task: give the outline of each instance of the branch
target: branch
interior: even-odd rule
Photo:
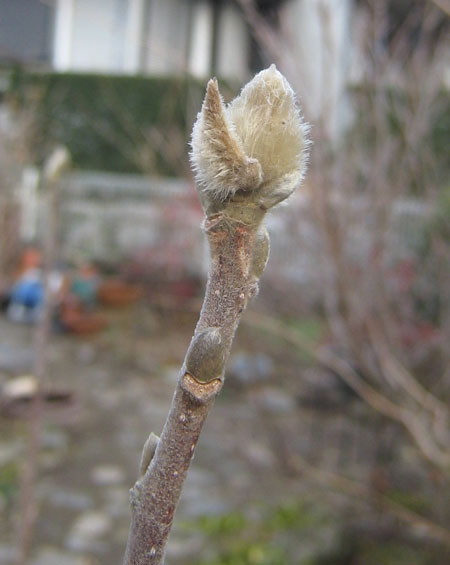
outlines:
[[[449,0],[432,0],[430,1],[443,11],[446,15],[450,16],[450,2],[447,1]]]
[[[373,487],[335,472],[326,470],[311,464],[302,456],[292,449],[292,442],[288,440],[289,436],[289,430],[282,428],[273,416],[264,409],[260,409],[262,421],[266,427],[271,447],[277,458],[283,465],[285,473],[290,477],[307,478],[317,484],[334,489],[355,499],[359,502],[363,501],[375,507],[379,507],[409,526],[420,535],[426,534],[430,538],[442,543],[450,548],[450,533],[449,529],[393,500],[388,494],[384,494]]]
[[[203,305],[195,332],[184,361],[171,407],[159,441],[153,433],[148,439],[141,458],[140,477],[131,491],[132,517],[124,565],[162,564],[164,557],[164,550],[184,481],[202,428],[215,398],[223,386],[225,365],[240,318],[248,302],[258,292],[258,282],[267,262],[269,247],[268,233],[262,225],[266,211],[289,196],[300,183],[304,173],[307,147],[306,132],[291,87],[273,65],[255,77],[228,107],[223,104],[216,81],[209,81],[203,106],[193,130],[191,160],[195,171],[198,191],[206,216],[204,226],[210,249],[210,271]]]
[[[368,383],[342,358],[328,350],[315,348],[302,339],[298,332],[288,327],[282,323],[268,316],[261,314],[252,313],[247,318],[246,322],[260,329],[264,329],[283,338],[288,342],[306,351],[321,364],[335,372],[356,394],[377,412],[402,425],[414,441],[422,456],[438,468],[447,469],[450,464],[450,452],[440,447],[434,439],[432,431],[420,415],[408,408],[393,401]]]
[[[386,339],[382,334],[373,321],[369,319],[366,323],[368,328],[368,334],[372,344],[373,350],[377,357],[384,376],[413,399],[416,403],[430,414],[434,423],[433,430],[437,440],[439,440],[448,451],[449,447],[449,434],[448,427],[449,415],[447,405],[436,397],[421,384],[395,356],[392,352]]]
[[[296,466],[295,470],[300,474],[305,474],[313,481],[336,489],[351,496],[360,501],[362,500],[379,506],[416,530],[420,529],[425,532],[428,537],[444,544],[450,548],[450,531],[446,528],[425,517],[397,502],[387,495],[378,492],[355,480],[346,477],[336,473],[330,472],[309,464],[304,458],[298,455],[293,455],[292,460]]]
[[[50,285],[50,274],[55,265],[57,254],[57,235],[59,183],[61,175],[70,167],[70,155],[64,147],[57,147],[47,160],[43,173],[47,199],[48,219],[44,235],[44,262],[42,275],[44,290],[44,298],[42,312],[35,331],[35,337],[34,376],[38,385],[30,407],[30,417],[28,429],[27,452],[20,487],[20,520],[16,534],[17,540],[17,548],[16,565],[23,565],[27,564],[38,513],[36,498],[36,482],[39,471],[39,455],[44,407],[43,402],[42,385],[46,375],[48,364],[47,355],[51,332],[51,324],[55,298]]]

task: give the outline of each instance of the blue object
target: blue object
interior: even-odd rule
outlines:
[[[20,304],[27,308],[32,309],[36,308],[43,302],[44,294],[43,286],[41,281],[34,279],[22,279],[13,285],[10,297],[12,303]]]

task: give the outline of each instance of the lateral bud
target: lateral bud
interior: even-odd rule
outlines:
[[[268,232],[266,228],[263,226],[259,228],[254,245],[253,254],[250,271],[252,281],[258,281],[260,278],[265,268],[268,261],[270,250],[270,241]]]
[[[189,347],[186,357],[185,363],[186,371],[196,380],[201,383],[207,383],[217,379],[222,381],[225,361],[225,347],[223,343],[220,328],[215,327],[211,327],[203,330],[194,337]]]
[[[157,447],[159,442],[159,438],[155,433],[151,432],[144,445],[139,466],[140,476],[144,476],[153,458]]]

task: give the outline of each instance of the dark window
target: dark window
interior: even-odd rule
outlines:
[[[54,8],[50,2],[44,2],[40,0],[0,0],[0,60],[4,62],[39,63],[47,63],[51,61]]]

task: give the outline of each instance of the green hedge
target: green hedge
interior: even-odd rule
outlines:
[[[158,174],[179,174],[184,164],[171,155],[170,142],[162,145],[158,140],[162,136],[149,136],[149,132],[156,128],[166,139],[173,139],[173,146],[179,147],[188,141],[193,119],[200,106],[205,85],[188,77],[175,78],[64,73],[33,73],[17,70],[11,76],[8,98],[18,108],[31,108],[35,116],[32,147],[36,162],[41,162],[51,146],[57,143],[65,144],[70,149],[75,167],[121,172],[150,172]]]

